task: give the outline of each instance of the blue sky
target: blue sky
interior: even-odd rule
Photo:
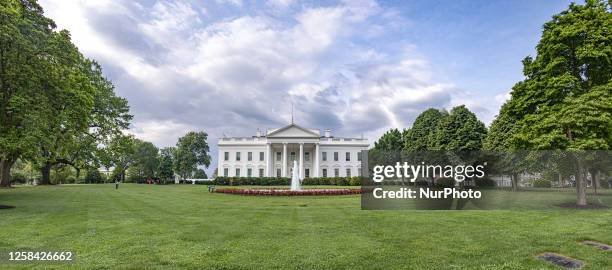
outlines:
[[[128,99],[134,119],[129,132],[160,147],[174,145],[178,137],[191,130],[203,130],[209,134],[213,157],[216,157],[216,141],[221,136],[252,136],[256,130],[282,126],[289,122],[292,102],[297,123],[310,128],[330,129],[338,136],[366,136],[373,142],[387,129],[409,127],[418,113],[430,107],[448,109],[464,103],[488,125],[494,118],[513,84],[522,79],[521,60],[528,55],[534,55],[543,24],[570,4],[565,1],[378,1],[216,0],[206,1],[40,0],[46,15],[55,20],[59,27],[70,30],[75,43],[85,55],[100,62],[106,74],[114,83],[118,94]]]

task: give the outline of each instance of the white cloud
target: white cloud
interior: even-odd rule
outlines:
[[[295,104],[295,122],[314,128],[333,128],[336,135],[357,136],[364,134],[374,140],[389,127],[407,127],[418,113],[429,107],[447,107],[454,102],[456,89],[450,84],[437,81],[426,59],[418,56],[409,43],[392,52],[356,40],[384,34],[385,24],[396,27],[395,12],[380,7],[375,1],[347,1],[324,7],[303,7],[288,11],[286,20],[264,15],[245,15],[211,18],[214,12],[192,3],[159,1],[147,6],[121,1],[82,1],[42,0],[41,4],[58,25],[71,31],[75,42],[86,55],[97,59],[109,70],[120,94],[128,97],[135,117],[131,132],[138,137],[162,146],[174,145],[177,138],[190,130],[204,130],[209,132],[212,146],[222,134],[248,136],[258,128],[274,127],[288,122],[291,103]],[[298,6],[291,1],[269,1],[267,5]],[[115,22],[112,16],[119,16],[126,21]],[[231,1],[233,5],[242,6],[242,1]]]

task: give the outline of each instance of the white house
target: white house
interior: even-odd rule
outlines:
[[[304,128],[293,123],[281,128],[269,129],[263,134],[259,131],[253,137],[234,137],[220,138],[218,142],[218,175],[233,177],[288,177],[292,174],[293,161],[297,160],[301,179],[311,177],[332,177],[336,176],[343,177],[360,175],[362,150],[367,150],[369,146],[368,140],[363,138],[348,138],[331,136],[331,130],[326,130],[321,137],[320,130]]]

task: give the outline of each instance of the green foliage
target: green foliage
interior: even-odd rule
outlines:
[[[516,124],[505,143],[509,147],[519,149],[612,149],[612,96],[611,84],[612,74],[612,33],[607,26],[612,25],[612,15],[609,11],[610,6],[601,1],[589,1],[584,5],[571,4],[569,9],[553,17],[553,20],[545,24],[541,40],[537,46],[537,58],[527,57],[523,60],[524,72],[526,79],[516,84],[511,93],[511,98],[504,106],[498,118],[509,119]]]
[[[433,140],[432,145],[435,150],[463,151],[482,150],[482,142],[487,132],[485,125],[477,119],[476,115],[470,111],[463,105],[453,108],[448,116],[441,119],[436,131],[435,135],[433,135]]]
[[[198,169],[198,166],[202,166],[209,167],[211,159],[209,153],[209,147],[207,141],[207,133],[203,132],[195,132],[191,131],[179,139],[176,145],[176,148],[174,152],[174,171],[181,176],[182,179],[186,179],[194,172]]]
[[[86,175],[85,178],[85,183],[90,183],[88,184],[95,183],[104,183],[104,176],[96,169],[91,169],[89,170],[88,170]]]
[[[192,177],[196,179],[206,179],[208,178],[205,171],[202,169],[196,169]]]
[[[215,178],[211,184],[220,185],[226,185],[239,186],[243,185],[266,186],[289,186],[291,181],[290,178],[262,177],[224,177],[220,176]],[[306,178],[302,180],[302,185],[321,185],[344,186],[357,186],[361,185],[361,177],[320,177],[318,178]]]
[[[133,157],[133,165],[129,168],[130,172],[129,176],[132,182],[140,182],[145,180],[154,178],[159,165],[159,158],[158,149],[152,143],[143,141],[136,139],[135,142]]]
[[[404,149],[408,151],[418,151],[429,150],[434,148],[435,133],[437,132],[439,123],[443,119],[448,116],[448,113],[432,108],[430,108],[421,113],[415,120],[411,128],[406,130],[404,134]]]
[[[404,147],[404,143],[403,139],[402,134],[398,129],[391,129],[382,136],[378,141],[374,143],[374,149],[384,151],[389,151],[400,150]]]
[[[0,2],[0,89],[0,144],[0,185],[7,186],[4,171],[10,171],[13,162],[19,158],[29,159],[36,162],[42,171],[42,184],[49,183],[50,169],[58,164],[69,165],[78,169],[97,165],[96,152],[109,136],[127,127],[130,119],[126,100],[115,96],[113,86],[102,74],[100,66],[84,57],[72,42],[68,30],[55,31],[55,25],[53,21],[43,16],[43,9],[34,1],[7,0]]]
[[[157,171],[157,175],[160,179],[162,183],[168,183],[173,182],[174,177],[173,164],[173,154],[175,149],[172,147],[167,147],[162,149],[161,149],[159,157],[159,165]]]
[[[533,187],[544,188],[548,188],[552,187],[552,185],[551,181],[544,179],[537,179],[533,181]]]

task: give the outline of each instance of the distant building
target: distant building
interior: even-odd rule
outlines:
[[[253,137],[242,137],[220,138],[218,142],[218,165],[217,172],[219,176],[238,177],[287,177],[291,175],[294,161],[297,159],[300,179],[312,177],[343,177],[360,175],[362,152],[370,147],[367,139],[363,138],[333,137],[330,130],[325,130],[322,136],[318,129],[307,129],[293,123],[281,128],[268,129],[263,135],[259,130]]]

